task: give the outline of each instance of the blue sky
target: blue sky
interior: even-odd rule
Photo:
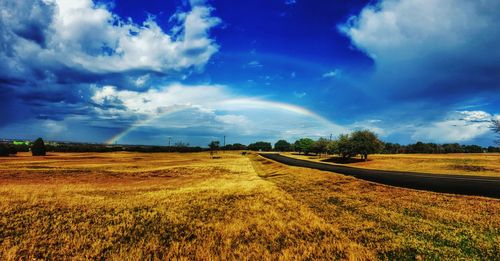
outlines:
[[[204,146],[211,140],[227,136],[227,143],[286,140],[292,141],[301,137],[319,138],[369,128],[386,141],[403,143],[428,142],[493,145],[494,135],[488,127],[491,119],[500,119],[500,30],[496,24],[500,17],[500,1],[438,0],[316,1],[294,0],[257,1],[201,0],[179,1],[5,0],[0,5],[0,137],[33,139],[39,136],[54,140],[165,145],[169,139]]]

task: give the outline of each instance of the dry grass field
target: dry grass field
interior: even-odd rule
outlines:
[[[102,154],[55,154],[45,157],[30,157],[0,158],[0,260],[35,259],[199,259],[275,260],[306,259],[453,259],[497,259],[500,255],[500,201],[486,198],[449,195],[389,187],[327,172],[286,166],[254,155],[246,156],[230,153],[223,154],[221,159],[212,160],[207,153],[181,154],[106,153]]]
[[[369,155],[369,161],[365,162],[362,161],[353,163],[345,164],[349,166],[374,169],[407,171],[428,173],[445,174],[459,174],[485,176],[500,176],[500,153],[479,153],[477,154],[391,154],[387,155],[385,154]],[[285,155],[291,157],[326,163],[335,164],[327,161],[329,157],[324,155],[320,158],[319,156],[311,156],[299,155],[295,153],[282,153]]]

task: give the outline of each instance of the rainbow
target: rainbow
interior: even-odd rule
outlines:
[[[218,104],[216,109],[219,109],[223,111],[235,110],[236,109],[256,109],[271,108],[310,117],[328,125],[335,125],[327,119],[305,108],[298,106],[290,104],[278,102],[274,102],[260,99],[246,98],[242,98],[240,99],[230,99],[222,101]],[[148,118],[143,120],[138,121],[133,124],[128,128],[117,134],[105,142],[108,144],[114,144],[133,131],[139,127],[144,126],[158,118],[166,115],[174,113],[180,110],[175,110],[173,111],[167,111]]]
[[[220,102],[215,109],[220,109],[223,111],[228,111],[236,109],[234,108],[249,109],[253,109],[272,108],[313,118],[327,125],[335,125],[327,119],[305,108],[291,104],[269,101],[261,99],[242,98],[240,99],[231,99]],[[326,72],[329,68],[324,67],[323,65],[292,57],[277,54],[267,53],[258,53],[257,58],[259,58],[276,63],[289,64],[308,70],[313,69],[320,72]],[[107,141],[108,144],[114,144],[131,132],[141,126],[143,126],[160,117],[173,113],[178,112],[178,110],[174,111],[168,111],[137,122],[133,124],[128,128],[114,136]],[[233,52],[225,55],[233,57],[250,58],[255,58],[252,54],[237,52]]]

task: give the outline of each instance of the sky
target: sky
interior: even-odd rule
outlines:
[[[244,1],[218,0],[123,1],[117,0],[2,0],[0,4],[0,138],[32,139],[42,137],[48,140],[128,144],[167,145],[168,140],[202,146],[226,136],[226,143],[249,143],[262,140],[272,142],[282,139],[292,142],[300,137],[325,138],[360,129],[373,130],[383,141],[404,143],[425,142],[493,145],[495,137],[489,127],[491,120],[500,118],[500,26],[500,0],[380,0],[376,1],[310,0],[266,0]]]

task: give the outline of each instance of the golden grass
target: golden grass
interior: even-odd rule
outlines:
[[[103,154],[56,154],[43,158],[21,157],[0,159],[0,260],[37,258],[44,259],[195,259],[282,260],[295,259],[342,259],[433,258],[496,259],[500,251],[500,201],[486,198],[446,195],[388,187],[326,172],[285,166],[254,155],[246,157],[231,153],[222,154],[222,159],[211,160],[207,153],[175,154],[107,153]]]
[[[392,170],[417,172],[441,174],[458,174],[484,176],[500,176],[500,153],[487,153],[467,154],[383,154],[369,155],[369,161],[343,164],[349,166],[373,169]],[[325,161],[329,158],[324,155],[321,158],[317,156],[311,156],[299,155],[295,153],[284,153],[284,155],[296,158],[326,163],[333,164]]]

